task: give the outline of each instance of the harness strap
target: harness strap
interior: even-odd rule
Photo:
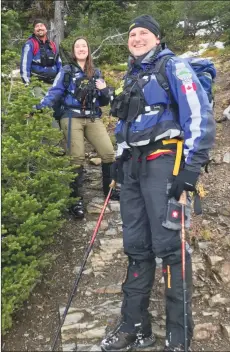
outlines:
[[[41,59],[41,62],[39,63],[36,62],[36,65],[44,67],[48,65],[48,55],[46,50],[48,47],[51,51],[53,53],[49,55],[52,55],[52,59],[51,59],[53,62],[51,66],[51,64],[49,65],[50,67],[54,65],[55,63],[55,61],[56,55],[51,47],[49,42],[47,43],[39,43],[39,47]]]
[[[156,111],[157,112],[161,111],[164,106],[164,104],[152,104],[154,105],[149,105],[145,106],[145,112],[147,113],[152,111]]]
[[[168,145],[167,146],[170,151],[175,150],[176,150],[176,155],[173,172],[173,175],[176,176],[179,172],[180,167],[182,158],[183,148],[183,140],[174,139],[170,139],[168,140],[162,140],[146,145],[147,146],[131,147],[130,153],[132,157],[131,176],[135,178],[137,178],[138,173],[138,169],[140,165],[140,164],[137,163],[139,162],[141,157],[141,168],[142,175],[146,175],[147,170],[146,169],[147,157],[157,151],[158,153],[161,149],[163,151],[165,146]]]
[[[174,166],[173,173],[174,176],[178,175],[181,162],[182,158],[183,146],[183,140],[173,139],[169,139],[171,140],[163,140],[162,143],[164,145],[173,144],[171,143],[176,143],[177,147],[176,154],[175,162]]]

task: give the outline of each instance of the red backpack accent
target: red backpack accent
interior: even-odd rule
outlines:
[[[40,50],[40,46],[38,40],[37,40],[34,38],[29,38],[29,40],[31,40],[33,44],[33,55],[35,56],[38,52]],[[50,48],[51,48],[54,54],[56,54],[57,50],[56,48],[56,44],[52,41],[49,41]]]
[[[56,45],[53,41],[49,41],[50,46],[54,54],[56,54],[57,50]]]

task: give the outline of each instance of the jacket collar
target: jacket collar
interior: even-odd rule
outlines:
[[[149,64],[153,63],[156,59],[156,54],[158,54],[161,50],[161,48],[157,47],[155,47],[149,51],[144,57],[136,58],[134,56],[130,55],[128,59],[128,66],[129,70],[134,68],[135,67],[141,66],[143,64]]]
[[[151,65],[161,57],[167,55],[174,55],[172,51],[171,51],[167,48],[162,50],[161,44],[157,46],[152,49],[140,60],[137,59],[131,55],[129,56],[128,61],[128,70],[129,72],[133,70],[133,69],[137,70],[146,66],[147,65]]]
[[[49,40],[47,36],[46,36],[44,41],[40,39],[33,33],[31,37],[29,38],[34,38],[35,39],[40,43],[42,44],[49,43]]]

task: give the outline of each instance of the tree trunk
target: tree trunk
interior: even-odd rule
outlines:
[[[64,0],[56,0],[55,2],[55,6],[54,21],[51,21],[50,39],[53,40],[58,48],[61,42],[64,38]]]
[[[188,1],[186,0],[184,2],[184,34],[185,36],[188,35],[189,31],[189,26],[188,11]]]

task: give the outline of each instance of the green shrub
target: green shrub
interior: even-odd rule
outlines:
[[[2,103],[3,107],[2,122],[2,222],[3,226],[2,237],[2,330],[3,334],[12,326],[12,313],[19,308],[28,297],[32,289],[41,275],[44,264],[49,262],[44,250],[53,241],[55,232],[62,226],[64,221],[62,215],[69,202],[69,184],[73,178],[72,168],[68,156],[56,156],[60,149],[57,145],[63,133],[51,127],[52,119],[50,110],[46,109],[41,113],[35,113],[32,118],[28,115],[32,108],[38,101],[31,95],[30,88],[25,88],[21,82],[14,83],[9,96],[9,83],[6,79],[3,83],[2,90],[4,91]]]
[[[127,70],[127,63],[125,63],[127,62],[123,63],[111,65],[110,69],[115,71],[126,72]]]

